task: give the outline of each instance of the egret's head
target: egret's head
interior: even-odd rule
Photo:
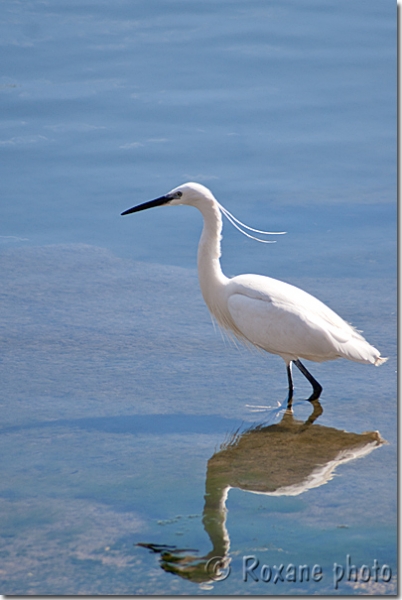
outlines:
[[[184,204],[193,205],[195,206],[201,202],[206,201],[214,201],[215,199],[210,190],[204,186],[200,184],[192,182],[188,182],[177,187],[167,194],[168,197],[173,195],[173,199],[169,203],[173,205]]]
[[[191,205],[196,207],[203,213],[205,217],[211,206],[213,207],[217,216],[217,222],[221,223],[220,212],[226,217],[233,226],[246,236],[262,243],[274,243],[274,242],[256,237],[245,230],[264,235],[283,234],[286,232],[269,232],[249,227],[240,221],[218,202],[208,188],[198,183],[190,182],[181,185],[175,188],[165,195],[153,200],[138,205],[125,211],[120,214],[125,215],[140,211],[157,206],[168,205]]]
[[[190,205],[197,206],[201,202],[210,202],[215,200],[211,192],[204,186],[197,183],[190,182],[181,185],[175,188],[165,195],[155,199],[136,206],[121,213],[123,215],[129,214],[157,206],[168,205]]]

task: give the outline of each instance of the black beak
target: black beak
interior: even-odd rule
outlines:
[[[173,197],[166,195],[153,200],[149,201],[136,206],[122,212],[121,215],[122,216],[154,207],[163,205],[169,202]]]

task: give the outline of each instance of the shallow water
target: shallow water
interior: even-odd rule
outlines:
[[[2,54],[0,148],[3,167],[0,221],[2,421],[1,534],[1,591],[6,594],[391,594],[396,592],[396,395],[395,8],[391,2],[249,2],[246,10],[241,2],[44,2],[3,2],[0,50]],[[215,331],[199,291],[195,266],[201,219],[197,212],[186,208],[152,210],[122,219],[119,212],[190,179],[206,184],[229,210],[253,227],[289,232],[267,247],[245,239],[225,224],[222,263],[226,275],[252,271],[287,280],[318,296],[358,328],[390,359],[380,370],[344,361],[309,366],[324,388],[321,414],[312,425],[302,427],[313,407],[304,402],[310,387],[296,374],[295,421],[284,420],[280,405],[286,398],[286,373],[282,359],[237,348]],[[222,556],[223,581],[213,581],[206,565],[212,555]],[[260,563],[244,581],[244,560],[248,555]],[[300,581],[299,566],[309,567],[309,581]],[[322,570],[319,582],[312,578],[314,564]]]

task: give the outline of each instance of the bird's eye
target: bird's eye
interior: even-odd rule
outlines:
[[[182,198],[183,193],[180,191],[179,190],[176,194],[176,196],[180,198],[181,196]]]

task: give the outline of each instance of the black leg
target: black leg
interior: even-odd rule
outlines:
[[[288,402],[287,406],[288,410],[292,410],[293,392],[294,388],[293,383],[291,367],[292,366],[292,362],[290,362],[287,366],[288,387],[289,390],[288,395]]]
[[[311,384],[313,388],[313,392],[308,399],[311,402],[319,398],[322,391],[322,387],[310,373],[302,363],[298,359],[294,361],[294,363],[300,371],[307,379]]]

